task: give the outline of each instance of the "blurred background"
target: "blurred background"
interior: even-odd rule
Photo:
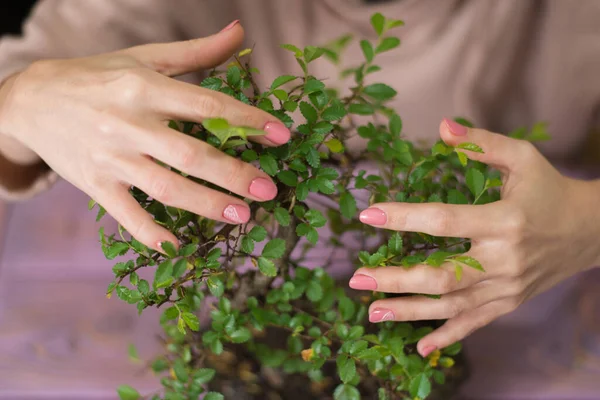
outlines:
[[[65,182],[60,182],[52,190],[28,202],[10,205],[0,203],[0,400],[60,400],[114,399],[116,386],[126,383],[149,393],[158,383],[142,363],[131,363],[127,354],[128,344],[135,343],[142,359],[149,359],[159,349],[157,315],[148,310],[139,318],[134,308],[115,299],[107,300],[103,294],[112,277],[112,263],[105,260],[96,241],[98,227],[87,207],[87,197]],[[600,271],[596,270],[566,282],[529,302],[513,313],[477,332],[467,339],[465,351],[470,363],[471,377],[464,386],[460,398],[466,400],[500,399],[505,400],[547,399],[564,400],[600,400]],[[17,34],[34,0],[11,1],[11,10],[4,8],[0,14],[0,34]],[[64,204],[59,210],[49,208],[52,203]]]

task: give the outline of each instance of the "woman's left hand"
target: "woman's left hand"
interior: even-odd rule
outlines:
[[[356,271],[349,284],[354,289],[394,293],[442,294],[441,300],[419,295],[378,300],[370,305],[369,316],[370,322],[448,319],[443,326],[421,339],[417,347],[422,357],[457,342],[497,318],[514,310],[523,302],[577,273],[600,264],[600,183],[579,181],[562,176],[530,143],[479,129],[468,129],[450,120],[444,120],[440,126],[441,137],[447,144],[456,145],[462,142],[474,142],[483,149],[484,153],[471,153],[470,158],[497,168],[503,175],[503,186],[500,201],[483,205],[453,205],[438,203],[413,204],[407,203],[378,203],[363,211],[360,216],[362,222],[376,227],[399,231],[421,232],[436,236],[470,238],[473,243],[468,253],[483,265],[485,273],[466,267],[460,282],[456,279],[453,266],[449,264],[438,268],[420,265],[408,269],[399,267],[362,268]]]

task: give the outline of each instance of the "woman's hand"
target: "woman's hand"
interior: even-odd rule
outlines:
[[[351,288],[392,293],[442,294],[441,299],[415,296],[377,300],[370,306],[369,315],[370,322],[449,319],[444,325],[421,340],[417,347],[421,355],[426,356],[436,349],[440,349],[458,341],[502,315],[510,312],[528,299],[550,288],[570,276],[600,263],[600,185],[596,182],[577,181],[563,176],[529,143],[478,129],[469,129],[446,119],[440,126],[441,137],[447,144],[454,145],[467,141],[476,143],[484,150],[484,154],[472,153],[470,157],[499,169],[504,174],[501,201],[484,205],[466,205],[390,203],[375,204],[361,213],[361,222],[374,226],[399,231],[422,232],[437,236],[472,238],[472,246],[468,254],[482,263],[485,273],[467,267],[461,280],[457,282],[452,264],[438,268],[422,265],[406,269],[401,267],[363,268],[357,270],[350,282]]]
[[[139,241],[159,251],[161,242],[170,241],[177,245],[176,238],[152,219],[127,192],[131,184],[162,203],[187,210],[212,219],[234,223],[245,223],[250,217],[249,207],[244,201],[197,184],[158,165],[154,159],[242,196],[255,200],[269,200],[275,197],[277,190],[269,176],[251,165],[229,156],[205,143],[166,127],[169,119],[201,122],[204,118],[219,117],[227,119],[231,124],[262,129],[268,134],[256,140],[266,145],[281,145],[290,139],[290,131],[273,116],[259,109],[242,103],[224,94],[175,80],[169,77],[220,65],[243,43],[243,29],[236,21],[217,34],[205,38],[175,43],[146,45],[86,58],[35,62],[26,70],[8,79],[0,92],[0,132],[18,141],[33,151],[60,175],[96,200]]]

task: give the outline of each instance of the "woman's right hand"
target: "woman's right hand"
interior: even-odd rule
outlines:
[[[154,159],[244,197],[261,201],[273,199],[278,191],[269,176],[251,165],[229,156],[210,145],[166,127],[170,119],[200,122],[205,118],[222,117],[234,125],[247,126],[264,130],[267,134],[256,139],[260,143],[273,146],[287,143],[291,132],[272,115],[238,101],[227,95],[175,80],[169,77],[220,65],[243,43],[243,28],[235,22],[216,35],[190,41],[139,46],[111,53],[76,59],[39,61],[7,80],[0,91],[0,132],[18,141],[39,155],[53,170],[97,201],[135,238],[149,247],[160,250],[160,242],[170,241],[177,245],[177,239],[169,232],[155,223],[127,191],[132,184],[160,202],[216,220],[232,223],[244,223],[251,217],[248,205],[242,200],[197,184],[157,164]]]

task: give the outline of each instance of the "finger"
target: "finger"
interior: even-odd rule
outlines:
[[[162,74],[169,76],[174,76],[205,69],[212,68],[223,63],[241,46],[244,36],[244,31],[238,21],[234,21],[220,32],[207,37],[170,43],[150,44],[133,47],[122,51],[124,53],[132,56],[148,67]]]
[[[454,267],[449,263],[440,267],[433,267],[426,265],[418,265],[410,268],[396,267],[359,268],[350,280],[349,287],[358,290],[370,290],[380,292],[390,293],[443,294],[468,287],[485,279],[484,273],[471,269],[465,269],[459,282],[456,277]]]
[[[442,349],[465,338],[475,331],[490,323],[497,318],[514,310],[515,307],[512,301],[506,299],[497,301],[491,302],[473,310],[463,313],[456,317],[449,320],[441,327],[437,329],[420,340],[417,346],[419,352],[424,358],[433,351],[437,349]]]
[[[496,203],[480,205],[460,205],[437,203],[422,203],[422,204],[399,202],[395,203],[377,203],[360,213],[359,218],[363,223],[387,229],[398,231],[421,232],[435,236],[465,238],[479,238],[493,235],[499,229],[507,222],[503,215],[501,207]]]
[[[274,116],[258,108],[243,103],[226,94],[192,85],[187,83],[165,78],[158,87],[160,101],[158,101],[156,111],[162,114],[167,118],[172,118],[180,120],[200,122],[208,118],[224,118],[233,126],[249,127],[266,131],[266,136],[250,136],[253,141],[272,146],[287,143],[291,136],[289,129]]]
[[[435,299],[422,296],[411,296],[381,299],[372,303],[369,309],[369,322],[398,321],[439,320],[453,318],[466,311],[474,309],[493,301],[507,296],[503,291],[504,287],[491,281],[483,281],[471,287],[446,294],[439,299]]]
[[[164,204],[189,211],[207,218],[232,224],[246,223],[250,217],[250,209],[244,201],[198,184],[161,166],[141,156],[139,160],[122,160],[116,161],[123,172],[124,180],[135,186],[154,199]]]
[[[244,197],[260,201],[272,200],[277,195],[277,187],[266,173],[247,163],[230,156],[210,145],[204,142],[158,125],[155,129],[150,129],[143,132],[144,137],[140,142],[141,151],[150,156],[178,170],[216,185]],[[186,182],[187,187],[193,183],[182,177]],[[188,201],[198,201],[192,198]]]
[[[440,125],[440,135],[443,141],[449,145],[456,146],[464,142],[469,142],[477,144],[483,151],[483,153],[468,151],[470,158],[492,166],[505,173],[517,169],[525,163],[531,157],[536,155],[537,151],[533,145],[528,141],[515,139],[500,134],[494,133],[481,129],[469,128],[449,119],[445,118]]]
[[[116,220],[137,240],[148,247],[158,251],[163,252],[162,248],[160,244],[167,241],[173,243],[176,248],[179,247],[177,238],[169,231],[155,223],[153,217],[141,207],[139,203],[132,197],[125,185],[117,184],[115,186],[104,190],[93,198]]]

